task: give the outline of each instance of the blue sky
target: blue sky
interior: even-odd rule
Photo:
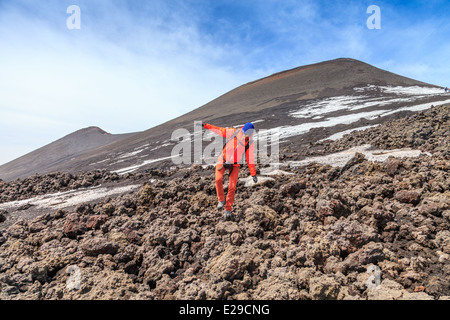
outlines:
[[[441,86],[449,86],[450,62],[450,7],[448,1],[337,1],[251,0],[247,1],[225,0],[155,0],[151,1],[117,0],[0,0],[0,165],[83,127],[98,126],[111,133],[142,131],[190,111],[242,84],[290,68],[342,57],[350,57],[399,74]],[[81,30],[69,30],[66,25],[69,5],[78,5],[81,11]],[[371,4],[381,8],[381,30],[368,30],[366,23],[370,15],[366,11]]]

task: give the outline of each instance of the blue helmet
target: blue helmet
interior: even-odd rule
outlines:
[[[255,129],[253,124],[249,122],[247,123],[243,126],[243,131],[245,134],[250,135],[254,134]]]

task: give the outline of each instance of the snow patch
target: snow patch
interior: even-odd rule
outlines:
[[[263,137],[267,135],[275,133],[279,133],[279,138],[281,139],[303,134],[308,133],[310,129],[322,127],[332,127],[339,124],[350,124],[359,120],[362,118],[371,119],[380,116],[384,113],[388,112],[390,110],[376,110],[376,111],[357,113],[340,116],[339,117],[327,118],[326,120],[315,122],[310,122],[292,126],[283,126],[270,129],[258,133],[259,138]]]
[[[325,120],[316,122],[309,122],[298,125],[290,126],[283,126],[261,131],[258,135],[260,139],[271,134],[278,132],[280,139],[287,138],[307,133],[310,129],[322,127],[332,127],[339,124],[349,124],[356,122],[362,118],[369,120],[373,120],[379,117],[383,117],[402,111],[409,111],[413,112],[422,111],[428,109],[433,105],[440,105],[450,103],[450,100],[445,100],[441,101],[429,102],[427,103],[414,105],[393,110],[386,110],[386,109],[350,114],[337,117],[327,118]]]
[[[404,87],[406,86],[385,86],[367,85],[366,87],[362,87],[354,88],[353,90],[360,93],[370,91],[380,91],[384,93],[400,95],[407,95],[411,96],[418,95],[438,95],[444,93],[442,88],[431,87],[411,86]]]
[[[275,181],[275,179],[269,176],[291,175],[294,175],[294,173],[289,172],[278,169],[277,170],[278,166],[274,167],[264,168],[261,169],[261,175],[257,177],[259,182],[255,183],[252,178],[254,177],[250,176],[246,178],[240,178],[239,181],[243,182],[245,187],[249,187],[262,184],[267,181]]]
[[[157,162],[170,159],[174,157],[175,156],[170,156],[161,158],[155,159],[153,159],[147,160],[140,164],[124,168],[118,170],[112,171],[121,175],[132,172],[146,165]]]
[[[24,205],[31,205],[35,208],[40,209],[46,209],[50,208],[55,209],[60,209],[69,207],[103,198],[117,194],[120,194],[133,191],[141,186],[139,185],[131,185],[122,187],[108,188],[99,186],[85,189],[80,189],[39,196],[29,199],[4,203],[0,205],[0,209],[16,209]]]
[[[120,156],[119,159],[128,158],[136,155],[144,151],[145,149],[145,148],[132,152],[126,153]]]
[[[150,151],[154,151],[161,148],[174,145],[174,143],[166,142],[168,143],[164,143],[155,147],[150,150]]]
[[[369,150],[372,145],[367,144],[365,145],[359,146],[340,152],[324,156],[312,157],[299,161],[290,161],[286,163],[293,167],[306,166],[311,163],[318,163],[324,165],[330,165],[336,167],[343,167],[350,159],[354,157],[357,152],[364,154],[366,159],[373,162],[377,161],[382,162],[391,156],[399,158],[410,157],[418,157],[423,154],[431,157],[431,153],[424,153],[419,150],[415,150],[407,148],[388,150],[377,149],[375,150]]]
[[[398,86],[394,87],[390,86],[383,86],[379,88],[385,92],[400,95],[438,95],[443,93],[443,90],[440,88],[428,87],[412,86],[408,87]]]
[[[246,178],[240,178],[239,181],[243,182],[245,187],[251,187],[253,186],[262,184],[267,181],[275,181],[275,179],[270,177],[258,177],[258,181],[256,184],[253,180],[253,177],[250,176]]]
[[[376,106],[384,106],[391,105],[395,103],[414,102],[421,99],[426,98],[432,95],[438,95],[443,94],[443,89],[431,87],[422,87],[416,86],[408,87],[396,86],[398,87],[369,85],[361,88],[354,88],[353,90],[361,95],[353,96],[340,96],[323,99],[312,103],[304,107],[297,111],[290,113],[291,116],[298,118],[317,118],[321,115],[337,111],[348,110],[356,110]],[[392,95],[392,97],[372,97],[362,94],[369,91],[380,91],[386,94]]]
[[[98,164],[100,164],[106,162],[110,160],[110,158],[107,158],[98,162],[93,163],[89,164],[92,166]]]
[[[298,118],[306,118],[317,117],[324,114],[345,109],[347,107],[361,102],[364,96],[359,96],[355,97],[351,96],[338,96],[336,97],[328,98],[318,102],[309,104],[307,107],[304,107],[297,111],[290,114],[292,116]]]
[[[294,173],[289,172],[278,169],[270,168],[264,168],[260,170],[262,172],[259,174],[266,176],[270,176],[287,175],[294,175]]]

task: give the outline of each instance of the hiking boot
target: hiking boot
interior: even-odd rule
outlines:
[[[222,201],[218,203],[217,209],[223,209],[225,205],[226,202],[224,201]]]
[[[224,219],[226,220],[230,220],[232,217],[231,211],[225,211],[224,214]]]

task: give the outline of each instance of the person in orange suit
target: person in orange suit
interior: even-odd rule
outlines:
[[[247,165],[255,183],[258,181],[256,174],[254,155],[254,145],[253,136],[255,132],[254,125],[250,122],[239,128],[225,128],[219,127],[206,123],[202,123],[202,127],[211,131],[227,139],[221,154],[219,155],[215,170],[215,178],[216,190],[218,198],[218,209],[225,208],[225,219],[230,219],[235,195],[241,160],[244,153],[245,153]],[[223,177],[226,170],[229,170],[229,184],[227,196],[225,197],[223,183]]]

